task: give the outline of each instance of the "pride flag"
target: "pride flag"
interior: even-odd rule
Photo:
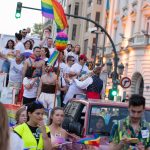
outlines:
[[[44,17],[54,19],[54,14],[53,10],[52,1],[50,0],[41,0],[41,6],[42,14]]]
[[[57,60],[59,53],[58,51],[54,51],[48,60],[47,64],[48,62],[48,66],[54,66]]]
[[[106,5],[106,18],[110,17],[109,16],[110,4],[110,0],[107,0]]]
[[[76,142],[80,144],[91,145],[99,147],[100,143],[100,136],[98,135],[94,135],[93,137],[83,138],[80,139]]]
[[[61,4],[56,0],[41,0],[42,11],[42,15],[47,18],[54,19],[57,26],[57,30],[60,31],[61,31],[68,27],[68,23],[65,15],[64,10]]]

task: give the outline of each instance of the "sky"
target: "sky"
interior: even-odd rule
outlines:
[[[28,7],[41,8],[41,0],[3,0],[1,1],[0,10],[0,34],[4,34],[13,35],[20,30],[29,27],[33,27],[34,23],[42,23],[42,16],[40,11],[25,9],[26,8],[22,8],[21,17],[20,19],[16,19],[15,16],[16,9],[17,3],[18,2],[22,2],[22,5]]]

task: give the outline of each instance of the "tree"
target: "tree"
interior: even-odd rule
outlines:
[[[33,29],[31,34],[33,34],[31,35],[37,34],[41,37],[42,37],[43,31],[43,24],[41,23],[37,24],[39,23],[35,23],[33,26]]]

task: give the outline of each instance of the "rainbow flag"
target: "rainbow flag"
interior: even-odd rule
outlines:
[[[100,136],[98,135],[94,135],[93,137],[83,138],[80,139],[76,142],[80,144],[91,145],[99,147],[100,143]]]
[[[51,0],[41,0],[41,6],[42,14],[44,17],[54,19],[54,15],[53,8]]]
[[[106,18],[110,17],[109,16],[110,4],[110,0],[107,0],[106,5]]]
[[[48,66],[54,66],[57,60],[59,53],[58,51],[54,51],[48,60],[47,64],[48,62]]]
[[[54,19],[57,26],[57,30],[60,31],[61,31],[68,27],[68,23],[65,15],[64,10],[61,4],[56,0],[41,0],[42,11],[42,15],[47,18]]]

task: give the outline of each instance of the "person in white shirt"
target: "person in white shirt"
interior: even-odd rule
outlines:
[[[76,76],[79,78],[83,76],[82,75],[89,73],[89,70],[87,66],[86,65],[87,57],[83,54],[79,56],[79,63],[75,63],[74,66],[73,64],[70,70],[69,76],[71,77]],[[71,82],[73,81],[71,80],[69,88],[65,96],[64,101],[63,103],[65,104],[70,100],[72,99],[75,94],[85,93],[83,92],[85,91],[81,89],[76,86],[75,82]]]
[[[11,40],[8,40],[6,45],[4,49],[2,49],[2,54],[3,54],[9,59],[7,60],[6,59],[2,58],[0,60],[0,67],[1,65],[0,70],[2,72],[9,73],[10,66],[10,62],[8,61],[10,59],[15,59],[15,53],[14,49],[15,43],[14,41],[10,39]]]
[[[16,92],[16,102],[15,100],[16,104],[18,99],[17,97],[22,84],[22,79],[23,63],[24,57],[21,53],[21,55],[17,55],[15,60],[10,60],[10,65],[9,78],[8,87],[10,87],[15,88]]]
[[[75,82],[77,87],[82,88],[80,89],[85,89],[86,91],[87,98],[93,99],[97,100],[95,99],[100,99],[101,97],[101,93],[103,86],[103,82],[100,78],[100,75],[102,67],[98,66],[99,67],[94,68],[92,73],[90,74],[92,75],[86,76],[88,77],[82,80],[84,81],[79,81],[78,79],[74,79]]]
[[[24,150],[24,145],[23,141],[17,134],[12,131],[10,131],[10,137],[9,150]]]
[[[16,92],[16,101],[14,102],[17,102],[18,98],[18,96],[17,96],[21,87],[22,81],[23,64],[24,56],[23,54],[22,54],[18,55],[17,55],[15,60],[9,60],[10,62],[10,67],[9,76],[9,80],[8,87],[12,87],[15,88]],[[0,57],[7,59],[7,57],[1,53],[0,52]]]
[[[24,55],[26,59],[30,57],[33,53],[33,49],[32,51],[33,47],[33,45],[31,41],[29,40],[27,40],[24,44],[25,50]]]
[[[67,58],[67,62],[66,67],[64,71],[64,78],[66,82],[67,86],[68,89],[69,87],[69,81],[67,79],[69,76],[70,71],[73,64],[74,64],[75,60],[73,56],[68,56]]]
[[[67,59],[67,56],[70,51],[71,52],[73,47],[71,43],[70,45],[70,42],[68,42],[67,47],[64,51],[64,54]]]
[[[50,53],[48,48],[46,47],[42,47],[41,50],[41,56],[42,60],[46,61],[44,62],[48,61],[49,57],[50,57]]]
[[[23,94],[23,104],[26,105],[33,102],[34,101],[36,101],[37,96],[37,92],[39,84],[39,77],[36,77],[35,74],[35,68],[29,67],[26,72],[25,77],[23,80],[24,91]]]
[[[44,39],[41,41],[39,45],[41,46],[39,47],[47,47],[47,39],[50,38],[51,38],[51,29],[49,28],[45,28],[44,31],[43,36],[44,34]]]
[[[75,59],[75,61],[77,64],[80,53],[80,45],[75,45],[74,50],[69,52],[67,55],[67,58],[69,56],[73,56]]]
[[[24,53],[25,49],[23,44],[21,40],[22,40],[22,35],[17,33],[15,33],[16,42],[15,49],[16,55],[23,53]]]

